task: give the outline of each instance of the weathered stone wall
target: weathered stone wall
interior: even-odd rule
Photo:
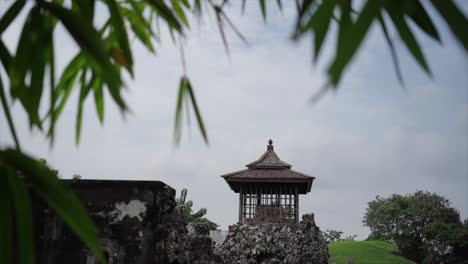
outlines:
[[[65,181],[77,194],[83,204],[88,210],[98,229],[106,256],[109,264],[213,264],[284,263],[292,264],[327,263],[328,253],[326,243],[310,215],[305,216],[299,225],[270,224],[260,225],[238,225],[232,226],[225,241],[216,245],[209,236],[209,230],[203,225],[187,225],[176,208],[175,191],[164,183],[155,181],[119,181],[78,180],[74,181]],[[97,260],[52,211],[43,204],[37,201],[34,205],[34,223],[37,263],[42,264],[98,264]]]
[[[215,254],[221,258],[227,264],[323,264],[328,263],[328,257],[329,257],[327,244],[319,229],[315,224],[313,214],[303,215],[303,219],[299,225],[270,224],[252,225],[236,225],[230,226],[228,235],[223,243],[215,248]]]
[[[199,262],[198,258],[204,260],[212,254],[211,241],[191,240],[186,228],[186,224],[176,208],[175,197],[175,191],[164,183],[155,181],[111,181],[89,180],[77,180],[75,181],[65,181],[76,193],[89,212],[98,229],[105,252],[109,264],[151,264],[155,263],[168,264],[198,264],[211,262]],[[36,245],[37,263],[44,264],[66,263],[71,264],[98,264],[97,260],[51,210],[42,204],[36,202],[35,206],[34,224]]]

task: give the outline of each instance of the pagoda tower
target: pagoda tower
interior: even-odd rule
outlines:
[[[222,175],[222,176],[234,192],[239,194],[239,223],[246,224],[277,223],[294,224],[299,222],[299,195],[308,193],[311,189],[314,177],[292,170],[291,165],[281,160],[274,150],[272,139],[269,139],[266,152],[257,160],[246,165],[247,169],[242,170]]]

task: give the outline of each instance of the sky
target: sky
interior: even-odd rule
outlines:
[[[310,193],[300,197],[300,214],[313,212],[319,228],[341,230],[346,235],[358,235],[358,239],[365,239],[371,230],[361,224],[367,203],[379,195],[406,194],[425,189],[447,197],[466,219],[468,214],[468,57],[442,21],[435,20],[444,42],[441,46],[418,32],[417,36],[434,75],[430,78],[419,68],[401,42],[396,42],[405,83],[403,88],[396,78],[389,51],[379,28],[374,25],[369,36],[346,72],[337,91],[328,93],[316,103],[310,103],[310,99],[326,81],[326,67],[334,48],[334,37],[328,37],[320,62],[312,65],[310,37],[294,44],[290,39],[294,18],[293,6],[289,6],[281,13],[271,4],[266,24],[262,20],[260,10],[256,5],[248,6],[245,15],[240,15],[240,6],[228,7],[228,15],[249,41],[246,45],[228,30],[230,54],[226,54],[212,16],[194,25],[184,44],[188,75],[194,88],[208,132],[209,144],[204,144],[194,120],[184,126],[182,144],[176,148],[173,138],[174,118],[179,78],[183,75],[179,50],[166,33],[156,48],[156,55],[148,53],[140,44],[134,42],[135,78],[128,81],[124,96],[132,111],[125,119],[107,94],[104,125],[99,124],[92,97],[88,98],[85,107],[81,144],[75,145],[75,124],[78,95],[75,91],[58,124],[56,138],[52,148],[42,132],[29,129],[24,110],[16,103],[12,109],[23,150],[36,157],[43,158],[66,179],[78,174],[84,179],[161,180],[178,191],[186,187],[195,208],[208,208],[207,217],[225,229],[238,220],[238,196],[231,191],[220,175],[239,170],[262,155],[270,137],[280,158],[293,165],[293,169],[316,177]],[[56,37],[56,55],[59,72],[78,49],[63,28],[59,28]],[[9,49],[14,50],[24,18],[24,13],[2,37]],[[0,116],[0,148],[11,146],[12,141],[2,112]],[[1,1],[0,12],[4,12],[10,2]],[[457,1],[467,15],[467,2]],[[48,103],[43,102],[43,111]]]

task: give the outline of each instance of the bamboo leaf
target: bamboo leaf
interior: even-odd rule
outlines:
[[[315,3],[315,0],[303,0],[301,3],[301,5],[298,5],[297,10],[298,8],[297,24],[299,25],[301,21],[304,17],[304,15],[308,12],[312,5],[313,4]],[[299,4],[298,2],[295,3]],[[326,2],[322,3],[325,4],[325,3]]]
[[[83,109],[83,105],[91,89],[92,85],[94,85],[95,80],[95,76],[94,74],[89,82],[90,83],[86,83],[87,74],[87,71],[84,71],[80,79],[81,79],[81,88],[79,98],[77,114],[76,128],[75,137],[76,135],[75,141],[77,145],[79,144],[80,140],[82,123]]]
[[[83,53],[79,53],[73,58],[63,71],[58,84],[57,85],[52,96],[54,100],[54,105],[53,109],[48,112],[45,118],[49,117],[51,118],[50,122],[56,123],[66,105],[71,94],[77,77],[79,73],[86,64],[87,62]],[[51,123],[48,133],[48,137],[53,137],[54,131],[54,127]],[[55,105],[59,102],[57,106]]]
[[[208,143],[208,138],[204,123],[198,106],[195,95],[194,90],[193,90],[189,80],[185,77],[186,79],[186,88],[187,90],[192,103],[193,111],[194,109],[195,114],[198,124],[200,131],[204,140],[207,145]]]
[[[117,62],[126,68],[133,77],[133,60],[127,33],[123,20],[116,2],[113,0],[107,0],[106,2],[110,13],[111,19],[111,23],[115,32],[119,45],[122,51],[124,60],[118,60]],[[113,54],[114,56],[114,51]]]
[[[229,47],[225,33],[224,28],[223,20],[222,19],[222,10],[219,6],[215,6],[214,9],[216,16],[217,25],[220,33],[223,44],[224,47],[227,55],[229,56],[230,52],[229,51]]]
[[[85,20],[81,16],[70,10],[63,7],[52,2],[44,2],[42,1],[38,3],[48,10],[60,20],[68,31],[79,45],[81,47],[87,51],[93,57],[99,62],[100,61],[103,63],[108,61],[108,56],[105,50],[104,45],[98,33],[94,28],[90,21]]]
[[[3,85],[3,82],[0,74],[0,98],[3,110],[8,123],[8,126],[11,134],[14,140],[16,147],[17,151],[18,150],[22,149],[20,147],[19,139],[18,139],[14,123],[10,112],[10,108],[7,101]]]
[[[92,22],[94,17],[95,5],[95,0],[80,0],[78,1],[72,1],[72,10],[77,11],[80,15],[84,17],[88,20]]]
[[[277,0],[277,5],[280,11],[284,10],[283,9],[282,0]]]
[[[265,22],[266,20],[266,15],[267,17],[266,8],[266,4],[265,0],[259,0],[260,7],[263,19],[264,19]]]
[[[15,98],[21,97],[25,98],[26,86],[24,80],[30,64],[29,60],[32,56],[33,49],[32,47],[31,33],[31,21],[35,15],[37,16],[38,8],[33,8],[29,13],[25,23],[22,30],[18,43],[15,56],[11,62],[9,69],[10,86],[11,95]]]
[[[50,144],[52,145],[54,141],[55,129],[55,121],[56,119],[55,114],[54,107],[56,103],[55,90],[55,65],[54,46],[54,42],[53,39],[50,43],[49,55],[50,59],[49,75],[50,79],[49,78],[50,94],[50,101],[49,112],[51,113],[50,120],[49,130],[50,134]],[[52,33],[50,37],[53,37]]]
[[[87,212],[73,192],[66,187],[55,175],[49,168],[26,155],[17,151],[8,149],[0,152],[0,163],[6,164],[15,171],[19,171],[28,178],[34,191],[56,212],[87,247],[98,257],[100,261],[105,262],[100,242],[97,231],[92,221]]]
[[[22,264],[34,264],[34,249],[32,225],[32,209],[28,191],[23,181],[15,170],[7,167],[8,186],[13,199],[12,201],[15,214],[14,216],[16,229],[15,236],[17,244],[17,249],[19,261]]]
[[[468,36],[467,32],[468,24],[468,20],[463,13],[455,4],[452,0],[431,0],[432,4],[439,13],[444,19],[455,36],[461,43],[466,51],[468,51]]]
[[[245,36],[241,33],[230,19],[225,13],[222,9],[220,14],[228,24],[234,32],[238,37],[240,39],[245,43],[248,44],[248,42]]]
[[[183,76],[180,80],[178,96],[177,95],[177,100],[175,116],[175,124],[174,128],[175,142],[177,144],[179,144],[181,139],[182,119],[183,109],[183,103],[185,95],[187,88],[187,79]]]
[[[93,88],[94,95],[95,101],[96,110],[100,123],[103,124],[104,116],[104,100],[102,82],[101,80],[97,78],[94,83],[92,88]]]
[[[354,24],[351,21],[349,16],[350,6],[343,7],[341,12],[344,12],[340,21],[341,21],[339,32],[338,46],[334,61],[328,70],[330,78],[331,84],[336,87],[340,80],[343,71],[357,51],[361,44],[375,18],[380,14],[381,5],[379,1],[368,1],[363,8],[357,20]]]
[[[424,7],[419,0],[413,0],[411,1],[407,1],[404,6],[406,7],[405,10],[407,15],[414,21],[416,25],[420,28],[427,34],[436,40],[440,42],[441,40],[438,32],[436,28]]]
[[[138,39],[152,52],[155,52],[151,40],[152,35],[153,37],[153,32],[151,27],[142,15],[142,11],[132,0],[131,4],[134,10],[127,10],[126,16],[129,22],[130,22],[130,26],[132,30],[135,34]]]
[[[31,34],[38,34],[40,37],[32,44],[35,48],[43,52],[34,52],[32,57],[30,59],[30,67],[31,78],[30,85],[26,91],[26,95],[29,99],[23,101],[29,102],[31,110],[35,118],[37,118],[38,127],[41,127],[41,123],[39,120],[39,109],[43,91],[45,74],[45,68],[48,61],[46,57],[47,52],[50,48],[50,41],[52,40],[52,36],[50,33],[50,28],[48,28],[46,24],[47,22],[42,17],[38,19],[38,21],[34,22],[35,28]]]
[[[23,0],[17,0],[11,5],[9,9],[5,12],[0,20],[0,35],[9,27],[12,21],[16,18],[23,8],[27,1]]]
[[[106,51],[104,43],[99,34],[94,28],[90,21],[88,21],[79,15],[70,10],[56,4],[47,2],[40,1],[39,4],[48,10],[57,17],[63,23],[65,27],[79,45],[93,60],[103,78],[112,94],[118,94],[121,86],[121,81],[119,73],[109,60],[109,55]],[[126,106],[123,100],[119,100],[119,96],[113,96],[113,98],[118,105],[122,110],[126,110]]]
[[[410,52],[423,69],[432,77],[432,74],[427,63],[419,45],[409,27],[401,14],[395,11],[387,9],[387,12],[392,20],[399,35],[402,40]]]
[[[328,31],[330,22],[335,8],[336,2],[335,0],[326,1],[320,5],[310,18],[306,25],[302,26],[299,23],[292,38],[297,39],[309,30],[313,29],[314,35],[314,60],[317,61],[323,42]],[[311,4],[312,0],[308,2],[303,4]]]
[[[12,59],[12,57],[8,49],[5,45],[3,41],[3,40],[0,39],[0,59],[6,72],[9,72],[10,70],[10,66]]]
[[[398,59],[393,42],[390,37],[384,20],[381,14],[379,14],[378,19],[379,23],[381,27],[386,40],[389,47],[396,74],[400,84],[404,86],[404,82],[399,64]]]
[[[179,32],[182,32],[182,26],[170,8],[165,4],[163,0],[147,0],[150,5],[152,5],[161,18],[163,18],[170,27],[175,29]]]
[[[179,0],[171,0],[171,3],[173,7],[175,12],[180,19],[185,25],[187,27],[189,27],[189,23],[184,11],[181,5],[180,4]]]

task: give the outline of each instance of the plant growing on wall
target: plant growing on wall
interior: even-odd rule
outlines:
[[[208,230],[216,230],[218,226],[217,224],[209,220],[205,217],[207,210],[206,208],[202,208],[195,212],[193,212],[193,203],[191,200],[187,200],[187,195],[188,191],[184,187],[181,191],[180,197],[176,199],[177,208],[186,222],[187,224],[194,223],[204,225],[206,226]]]

